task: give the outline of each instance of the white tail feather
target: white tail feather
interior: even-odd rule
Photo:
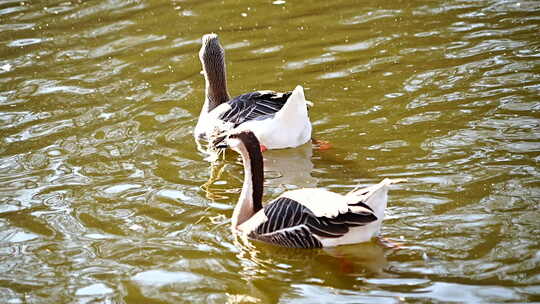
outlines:
[[[292,118],[297,117],[300,115],[307,116],[307,103],[304,95],[304,91],[302,86],[298,85],[293,91],[291,95],[283,107],[276,113],[276,117],[283,118],[288,118],[286,117]]]
[[[386,178],[377,184],[363,188],[360,188],[360,186],[355,187],[353,190],[346,194],[346,197],[354,199],[359,198],[368,197],[374,193],[375,191],[379,190],[384,187],[386,187],[392,184],[404,182],[406,182],[406,179],[402,178],[396,179],[392,179]]]
[[[368,205],[374,212],[381,222],[384,217],[384,210],[386,209],[387,201],[387,193],[389,185],[397,183],[407,181],[404,179],[392,179],[386,178],[377,184],[362,188],[357,187],[348,193],[346,195],[348,205],[349,204],[354,204],[361,201]]]

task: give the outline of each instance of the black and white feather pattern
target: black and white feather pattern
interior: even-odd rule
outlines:
[[[256,91],[258,92],[247,93],[236,97],[228,101],[227,103],[232,108],[221,114],[218,118],[223,121],[233,123],[235,127],[247,121],[258,119],[263,119],[267,117],[270,117],[281,109],[291,95],[291,92],[283,93],[278,93],[271,91]]]
[[[280,197],[264,207],[262,211],[268,219],[256,227],[249,235],[250,238],[256,239],[281,246],[295,248],[317,248],[324,247],[320,239],[327,238],[338,238],[343,236],[348,232],[351,227],[363,226],[377,220],[377,217],[371,212],[367,212],[372,209],[361,201],[350,206],[360,206],[363,211],[352,212],[353,208],[341,213],[334,217],[316,216],[309,208],[294,200],[286,197]]]

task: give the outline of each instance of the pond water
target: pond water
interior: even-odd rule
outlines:
[[[540,1],[465,0],[427,1],[290,1],[70,0],[53,1],[3,0],[0,5],[0,303],[365,303],[540,302]],[[265,201],[287,190],[311,185],[345,193],[358,184],[371,185],[386,177],[407,178],[407,182],[392,187],[382,236],[402,246],[390,249],[375,242],[322,250],[288,250],[254,242],[252,249],[236,246],[228,222],[242,185],[242,163],[233,152],[212,166],[196,148],[192,134],[204,97],[204,83],[197,55],[203,33],[217,32],[226,50],[230,94],[235,95],[258,89],[291,90],[299,84],[305,87],[307,98],[316,104],[310,111],[315,138],[332,142],[333,149],[318,151],[309,144],[296,149],[265,152],[266,171]]]

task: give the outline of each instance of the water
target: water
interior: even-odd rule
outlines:
[[[539,208],[540,198],[540,46],[539,37],[540,1],[338,1],[313,3],[232,1],[210,2],[161,0],[33,1],[0,1],[0,300],[5,303],[258,303],[540,302]],[[197,55],[201,35],[217,31],[226,49],[230,94],[236,95],[255,89],[291,90],[300,83],[316,106],[310,111],[316,139],[330,140],[335,148],[323,152],[309,146],[265,153],[267,172],[265,201],[296,187],[317,186],[345,193],[357,184],[372,184],[386,177],[406,177],[408,182],[393,187],[382,235],[402,246],[391,250],[374,242],[325,250],[286,250],[258,243],[251,248],[237,247],[230,233],[228,221],[242,185],[242,164],[233,152],[212,168],[196,150],[191,133],[202,105],[204,86]]]

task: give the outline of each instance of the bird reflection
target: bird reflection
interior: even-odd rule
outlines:
[[[382,274],[384,269],[387,265],[387,260],[382,246],[374,242],[367,242],[358,244],[343,246],[324,248],[325,253],[339,261],[339,266],[342,273],[354,274],[363,273],[367,273],[371,275],[377,275]]]
[[[237,256],[241,262],[243,270],[241,274],[245,279],[266,278],[270,275],[278,275],[282,278],[292,276],[297,280],[315,279],[336,288],[350,288],[349,284],[356,284],[355,277],[360,276],[379,276],[384,275],[384,270],[388,264],[383,246],[375,242],[369,242],[358,244],[320,249],[300,249],[280,247],[265,243],[247,240],[235,235],[235,245],[239,250]]]
[[[200,187],[205,193],[205,197],[210,200],[213,201],[220,199],[227,199],[228,197],[227,195],[223,195],[227,192],[222,189],[212,189],[213,184],[218,180],[219,180],[224,171],[226,167],[226,163],[222,160],[218,159],[218,160],[212,162],[209,170],[210,172],[208,180],[202,185]]]
[[[313,166],[312,160],[313,150],[312,144],[310,142],[293,149],[271,150],[266,151],[263,155],[264,160],[265,178],[266,184],[271,186],[290,185],[294,185],[300,188],[305,187],[314,187],[317,183],[317,179],[312,176]]]
[[[263,153],[265,176],[265,184],[274,187],[280,187],[284,186],[287,188],[292,186],[300,188],[305,187],[315,187],[318,180],[311,175],[314,166],[311,159],[313,154],[313,148],[311,143],[307,143],[299,147],[290,149],[274,150],[268,150]],[[211,162],[209,178],[201,187],[205,194],[206,198],[212,201],[229,198],[228,193],[237,192],[238,189],[233,190],[220,187],[215,184],[221,177],[228,163],[225,159],[235,159],[238,157],[236,153],[230,153],[228,149],[221,157]]]

